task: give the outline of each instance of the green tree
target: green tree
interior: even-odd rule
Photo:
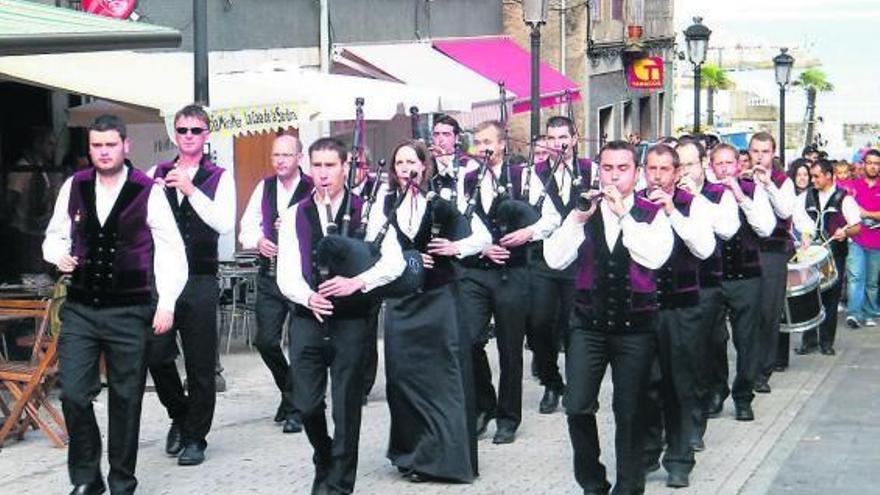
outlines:
[[[807,69],[800,74],[797,80],[792,85],[800,87],[806,92],[807,99],[806,116],[805,114],[806,122],[805,146],[812,144],[815,130],[816,106],[817,94],[820,92],[830,92],[834,90],[834,86],[827,80],[827,76],[824,71],[817,69]]]
[[[727,72],[716,65],[710,64],[706,64],[701,67],[701,86],[707,90],[707,125],[714,126],[714,95],[719,90],[725,90],[732,89],[735,85],[731,79],[727,76]]]

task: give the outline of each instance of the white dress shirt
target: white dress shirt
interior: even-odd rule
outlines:
[[[311,296],[316,293],[302,277],[302,262],[295,222],[299,205],[298,203],[283,213],[279,235],[277,270],[277,280],[280,291],[289,299],[296,303],[306,307]],[[362,292],[368,292],[391,282],[402,274],[406,266],[394,227],[390,227],[380,247],[381,257],[372,267],[354,277],[365,283]],[[328,221],[326,209],[320,200],[316,200],[317,210],[322,231],[326,236]],[[340,194],[338,198],[331,203],[332,215],[337,216],[344,195]],[[371,227],[371,221],[366,233],[367,241],[375,239],[379,230]]]
[[[713,254],[716,242],[713,227],[713,220],[711,216],[713,210],[711,202],[701,195],[696,195],[691,203],[687,218],[675,208],[669,216],[670,223],[674,231],[684,242],[692,254],[703,261]]]
[[[651,223],[636,222],[629,213],[634,203],[634,197],[631,193],[623,200],[627,213],[620,219],[612,212],[605,201],[600,201],[598,210],[604,224],[605,242],[611,252],[614,248],[618,238],[621,234],[623,244],[628,250],[633,261],[649,269],[657,270],[665,264],[672,252],[674,241],[674,237],[668,218],[662,211],[658,212]],[[544,243],[544,258],[550,268],[562,270],[577,260],[580,247],[585,238],[584,225],[573,221],[576,212],[572,212],[561,225]]]
[[[243,249],[253,249],[257,247],[260,240],[263,236],[262,223],[262,202],[265,180],[260,180],[254,190],[248,202],[240,222],[240,230],[238,239]],[[301,180],[301,174],[298,173],[288,188],[283,185],[282,181],[275,179],[277,183],[276,192],[276,207],[279,217],[287,210],[291,200]]]
[[[815,239],[818,220],[821,216],[815,221],[809,216],[806,210],[806,203],[807,193],[802,193],[796,197],[797,203],[794,212],[794,225],[796,229],[802,233],[806,233]],[[861,212],[859,207],[854,198],[850,195],[846,195],[843,199],[841,205],[841,211],[846,221],[848,227],[861,223]],[[825,208],[832,195],[836,192],[837,188],[833,186],[826,191],[818,191],[820,209]]]
[[[733,195],[729,190],[724,190],[718,204],[707,201],[712,209],[713,229],[715,233],[721,240],[725,241],[731,239],[738,232],[741,225],[739,213],[739,208]]]
[[[188,199],[193,209],[204,222],[219,234],[226,234],[232,231],[235,223],[236,209],[236,193],[231,173],[227,170],[220,176],[213,200],[209,198],[197,187]],[[195,177],[199,167],[186,167],[185,171],[191,180]],[[177,190],[178,205],[182,202],[185,196],[181,191]],[[156,166],[152,166],[147,173],[150,178],[154,177]]]
[[[759,182],[757,184],[766,191],[769,200],[776,217],[785,220],[792,216],[794,209],[796,196],[793,182],[790,178],[786,177],[781,186],[778,188],[772,180],[766,185]]]
[[[545,199],[542,205],[540,218],[527,228],[531,229],[533,233],[531,241],[538,241],[546,239],[561,223],[562,219],[549,199]],[[480,201],[484,211],[488,212],[491,208],[492,203],[497,195],[496,179],[492,176],[492,172],[487,171],[480,188]],[[537,174],[531,173],[529,179],[530,188],[529,193],[529,203],[535,204],[543,188],[543,184]],[[461,194],[459,198],[459,208],[463,213],[467,207],[468,198]],[[500,165],[494,171],[497,175],[502,170]],[[460,183],[465,182],[461,179]]]
[[[188,267],[184,245],[173,215],[162,188],[154,186],[150,192],[147,205],[147,221],[154,243],[153,267],[155,284],[158,295],[158,309],[174,312],[176,300],[185,286],[188,276]],[[72,243],[71,232],[71,222],[68,211],[72,178],[64,182],[57,197],[53,214],[46,231],[46,237],[42,245],[43,257],[47,262],[57,265],[62,256],[71,254]],[[129,171],[127,165],[115,178],[113,185],[106,186],[98,176],[95,181],[95,190],[96,210],[99,222],[102,226],[112,210],[124,184]]]
[[[418,233],[420,226],[427,209],[427,201],[423,194],[417,194],[414,199],[409,192],[406,197],[398,208],[396,213],[398,225],[402,234],[413,241]],[[470,222],[472,232],[470,236],[452,243],[460,250],[456,257],[461,258],[481,253],[483,249],[492,243],[491,234],[475,214]],[[383,207],[377,204],[371,212],[368,231],[378,232],[387,220]]]

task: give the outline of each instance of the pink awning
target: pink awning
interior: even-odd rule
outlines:
[[[495,83],[504,82],[507,90],[517,96],[513,105],[513,113],[529,112],[531,55],[508,37],[484,37],[466,39],[440,40],[432,42],[434,47],[456,61]],[[540,107],[546,107],[565,103],[565,95],[568,90],[573,100],[580,100],[580,88],[577,83],[569,79],[542,61],[540,67]]]

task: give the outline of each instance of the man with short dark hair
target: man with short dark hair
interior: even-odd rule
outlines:
[[[880,151],[872,149],[867,151],[863,159],[864,167],[864,177],[854,179],[850,185],[854,198],[860,209],[863,227],[851,240],[848,247],[847,266],[847,288],[848,302],[846,323],[851,328],[858,328],[862,325],[875,326],[877,322],[873,319],[880,316],[880,307],[877,302],[878,294],[878,279],[880,279],[880,227],[880,175]]]
[[[801,346],[795,351],[799,354],[810,354],[819,349],[823,355],[835,355],[834,345],[837,323],[838,308],[843,284],[842,279],[846,263],[846,240],[861,231],[861,211],[852,196],[844,189],[835,184],[832,162],[820,158],[812,166],[810,171],[813,189],[799,196],[795,212],[795,225],[801,233],[801,246],[805,248],[811,245],[812,239],[829,246],[838,275],[832,286],[822,292],[821,297],[826,319],[818,326],[818,339],[816,328],[803,333]]]
[[[189,269],[189,279],[177,303],[177,317],[173,331],[153,339],[148,350],[148,364],[159,398],[172,420],[166,440],[165,453],[178,457],[178,465],[199,465],[205,460],[206,438],[212,423],[216,399],[215,376],[217,353],[217,309],[219,304],[218,267],[218,238],[233,229],[235,220],[235,190],[232,177],[204,154],[204,147],[210,135],[210,117],[200,105],[189,105],[177,112],[174,123],[175,139],[179,152],[175,159],[155,165],[147,174],[162,186],[184,241]],[[177,347],[176,336],[180,332],[187,382],[186,394],[176,366]]]
[[[454,190],[456,197],[462,197],[464,193],[464,178],[466,174],[479,166],[475,161],[463,154],[459,148],[461,128],[457,120],[448,115],[444,114],[435,118],[433,124],[431,142],[429,149],[433,157],[436,168],[434,176],[431,178],[432,186],[436,192],[446,199],[451,199]]]
[[[645,470],[643,465],[644,429],[642,421],[647,383],[656,351],[657,282],[655,273],[667,260],[672,252],[674,240],[667,216],[662,213],[660,207],[634,194],[637,176],[635,149],[624,141],[612,141],[600,150],[598,172],[602,191],[587,211],[572,210],[559,228],[545,242],[544,256],[549,267],[559,270],[575,263],[577,267],[575,305],[576,324],[571,330],[566,351],[566,378],[568,385],[564,401],[574,457],[575,478],[585,493],[607,494],[611,487],[606,479],[605,468],[599,460],[599,442],[596,415],[599,406],[598,397],[606,367],[611,366],[615,425],[616,486],[613,493],[636,494],[644,492]]]
[[[69,434],[68,467],[74,495],[99,494],[106,490],[100,467],[102,443],[92,404],[101,389],[99,363],[102,353],[106,364],[109,392],[108,481],[112,494],[133,494],[138,483],[135,474],[142,401],[146,375],[146,347],[151,324],[155,335],[167,333],[174,321],[175,303],[186,281],[187,265],[183,243],[161,189],[150,178],[134,168],[125,157],[130,145],[124,124],[117,116],[104,115],[97,118],[88,130],[89,157],[93,167],[76,173],[61,188],[43,245],[43,258],[72,276],[67,298],[61,313],[62,327],[58,346],[62,408]],[[153,301],[153,291],[158,295],[158,302]]]
[[[302,430],[301,421],[293,406],[292,387],[289,364],[282,351],[283,332],[285,321],[292,315],[293,307],[280,291],[276,281],[278,231],[281,216],[286,210],[306,197],[312,190],[312,179],[302,173],[299,162],[302,154],[302,144],[296,136],[280,135],[274,140],[271,153],[271,161],[275,174],[265,178],[257,184],[245,209],[240,225],[239,241],[244,249],[258,249],[260,256],[260,268],[257,283],[256,317],[257,321],[257,332],[254,343],[281,393],[281,401],[275,414],[274,421],[283,424],[283,433],[294,433]]]
[[[305,431],[314,450],[315,477],[312,494],[352,494],[355,484],[364,382],[365,351],[370,334],[368,326],[372,303],[354,297],[389,283],[402,274],[406,265],[393,225],[380,245],[380,258],[372,267],[354,277],[334,276],[324,279],[317,257],[318,242],[327,235],[329,224],[340,225],[344,216],[350,214],[351,224],[359,224],[363,202],[344,188],[349,166],[345,148],[337,139],[323,137],[311,145],[309,152],[314,191],[282,215],[278,248],[278,288],[295,306],[291,327],[296,329],[291,339],[289,353],[293,371],[293,405],[301,413]],[[330,376],[335,433],[330,436],[325,415],[328,371]],[[367,233],[367,240],[375,239],[377,234],[371,227]],[[342,211],[345,204],[350,204],[350,212]]]
[[[791,234],[792,218],[796,196],[793,182],[782,169],[773,166],[776,150],[776,142],[773,136],[765,132],[758,132],[753,135],[750,141],[748,151],[755,184],[764,189],[772,207],[776,222],[773,230],[770,235],[761,241],[761,314],[758,328],[755,361],[757,372],[754,387],[756,392],[768,394],[771,390],[768,380],[776,367],[778,351],[781,317],[786,297],[787,277],[787,264],[793,253],[794,247]]]

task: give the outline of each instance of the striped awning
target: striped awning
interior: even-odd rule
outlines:
[[[111,50],[178,47],[181,42],[181,33],[175,29],[131,21],[117,20],[65,8],[19,0],[0,0],[0,55],[22,55]]]

